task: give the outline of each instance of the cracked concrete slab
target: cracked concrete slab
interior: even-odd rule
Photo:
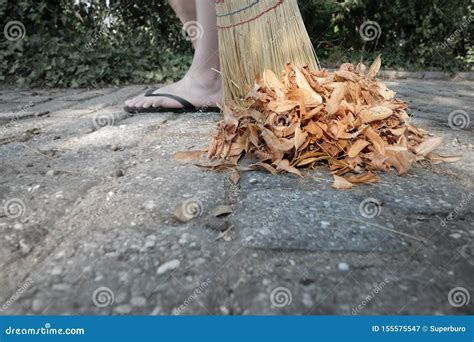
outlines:
[[[474,314],[472,302],[457,308],[449,303],[448,294],[454,287],[462,287],[474,296],[474,227],[472,170],[474,166],[472,123],[461,129],[451,129],[447,118],[454,110],[464,110],[473,120],[473,83],[407,79],[387,82],[411,104],[414,124],[444,138],[440,153],[448,155],[464,155],[463,160],[453,164],[433,165],[419,164],[402,178],[392,173],[382,175],[381,183],[340,192],[331,188],[332,178],[324,165],[305,173],[303,178],[254,172],[244,173],[238,186],[231,184],[226,173],[208,171],[193,165],[182,165],[171,159],[174,152],[205,147],[220,115],[208,113],[130,115],[122,111],[123,100],[144,91],[145,86],[100,89],[15,91],[4,89],[0,92],[0,281],[0,314],[137,314],[146,315],[183,314]],[[33,98],[36,104],[27,113],[43,110],[49,113],[38,117],[28,115],[12,121],[13,112]],[[211,218],[211,211],[221,205],[231,206],[232,214],[219,218]],[[186,210],[194,218],[184,223],[174,217],[175,210]]]

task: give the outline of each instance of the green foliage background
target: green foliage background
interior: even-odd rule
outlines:
[[[0,42],[0,81],[25,86],[80,87],[113,84],[153,82],[167,82],[181,77],[191,61],[192,47],[182,34],[180,24],[165,0],[111,0],[108,7],[104,1],[92,0],[90,4],[69,0],[0,0],[0,13],[3,28],[9,21],[20,20],[26,27],[25,38],[11,42],[2,35]],[[349,61],[370,60],[380,51],[383,55],[384,66],[409,70],[425,69],[438,70],[472,70],[474,59],[472,40],[474,33],[473,6],[470,0],[343,0],[299,0],[300,5],[306,25],[323,65],[330,66]],[[376,21],[381,26],[381,36],[372,42],[363,43],[358,31],[359,25],[368,20]]]

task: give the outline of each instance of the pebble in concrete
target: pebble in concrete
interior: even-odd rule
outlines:
[[[180,265],[180,261],[176,259],[175,259],[168,262],[167,262],[159,267],[158,266],[157,274],[161,275],[162,274],[168,271],[173,270],[179,267]]]
[[[339,270],[344,272],[349,271],[350,268],[348,264],[344,262],[341,262],[338,264],[338,268]]]

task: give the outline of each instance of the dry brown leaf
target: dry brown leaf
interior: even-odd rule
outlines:
[[[198,151],[183,151],[177,152],[173,155],[173,159],[180,162],[186,163],[195,161],[204,157],[204,155],[205,151],[201,150],[196,150]]]
[[[290,139],[280,138],[276,137],[273,132],[268,129],[261,127],[262,128],[262,132],[261,134],[267,145],[269,147],[272,149],[284,152],[286,152],[290,150],[294,147],[294,138]]]
[[[229,178],[230,181],[234,184],[238,184],[240,180],[241,177],[239,172],[235,169],[234,169],[231,174]]]
[[[355,73],[348,71],[344,70],[340,70],[335,72],[335,75],[342,80],[348,80],[353,82],[357,82],[360,78]]]
[[[266,69],[263,74],[263,79],[265,86],[275,91],[278,98],[283,98],[286,91],[284,84],[278,79],[272,70]]]
[[[278,172],[274,167],[269,164],[262,162],[258,162],[249,166],[254,167],[259,167],[263,168],[269,172],[273,175],[274,175],[278,174]]]
[[[329,115],[335,114],[338,111],[342,101],[345,95],[345,83],[340,82],[334,89],[329,100],[326,105],[326,110]]]
[[[415,153],[419,155],[425,156],[441,145],[442,141],[442,137],[436,137],[432,138],[427,139],[415,148]]]
[[[385,154],[385,144],[383,140],[377,132],[371,127],[367,127],[364,131],[364,135],[367,137],[374,147],[376,152],[380,153],[381,154]]]
[[[387,158],[386,163],[390,166],[394,167],[397,171],[399,175],[406,173],[410,169],[416,158],[414,154],[410,152],[405,150],[391,149],[387,149],[386,154]]]
[[[359,74],[364,75],[366,74],[366,70],[367,68],[365,64],[360,62],[361,63],[358,63],[355,69],[355,72]]]
[[[377,84],[376,90],[378,94],[382,96],[385,100],[392,100],[394,97],[396,93],[393,91],[387,88],[388,87],[384,84],[379,82]]]
[[[402,136],[400,135],[404,134],[407,129],[407,127],[402,127],[400,128],[394,129],[390,129],[390,131],[393,135],[398,136]]]
[[[380,181],[380,177],[376,174],[370,171],[360,175],[351,175],[345,178],[349,181],[354,184],[363,184],[376,183]]]
[[[355,185],[353,184],[344,178],[340,176],[333,174],[334,180],[332,186],[334,188],[342,190],[350,189]]]
[[[292,166],[290,166],[290,164],[288,160],[283,159],[276,162],[273,164],[276,166],[277,170],[283,170],[297,175],[301,177],[302,177],[302,175],[300,171],[296,168]]]
[[[376,106],[374,107],[368,108],[361,111],[358,115],[359,119],[362,124],[367,123],[369,123],[375,121],[387,119],[389,117],[393,114],[393,110],[387,107],[383,106]]]
[[[367,74],[367,78],[370,79],[374,79],[378,72],[379,72],[381,65],[381,59],[380,55],[376,57],[376,58],[372,64],[369,68]]]
[[[314,102],[316,104],[321,104],[323,101],[321,95],[320,95],[314,90],[311,87],[306,78],[301,72],[298,68],[293,68],[294,72],[295,72],[296,82],[299,88],[304,90],[308,92],[311,98]]]
[[[279,113],[284,113],[288,112],[292,110],[300,104],[296,101],[284,100],[276,100],[268,103],[268,109],[269,109],[274,112]]]
[[[319,139],[323,136],[323,132],[320,126],[317,125],[314,121],[310,121],[303,129],[311,134],[316,135],[317,138]]]
[[[305,143],[308,136],[308,133],[302,131],[299,124],[298,124],[295,131],[295,150],[298,151],[301,146]]]
[[[304,166],[315,162],[319,160],[319,158],[317,157],[314,157],[310,158],[304,159],[300,161],[295,165],[298,167]]]
[[[348,156],[351,158],[353,158],[357,156],[365,147],[369,145],[369,142],[365,140],[361,139],[359,139],[351,146],[348,152]]]
[[[447,163],[457,162],[458,161],[463,159],[463,157],[461,156],[443,156],[431,153],[430,153],[425,157],[429,160],[434,164]]]
[[[296,166],[299,167],[308,165],[314,163],[318,161],[327,160],[331,159],[331,157],[324,155],[325,156],[316,157],[312,157],[305,159],[301,159],[300,157],[300,161],[297,162]]]

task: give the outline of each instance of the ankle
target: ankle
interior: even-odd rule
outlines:
[[[189,70],[188,74],[186,74],[185,79],[193,85],[201,88],[210,92],[219,92],[222,88],[222,82],[220,72],[209,69],[204,70],[197,70],[195,71]]]

